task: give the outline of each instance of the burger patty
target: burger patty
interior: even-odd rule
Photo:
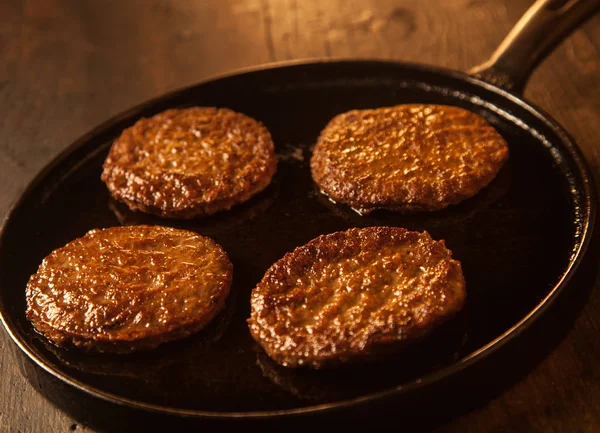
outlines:
[[[323,192],[332,199],[349,205],[364,214],[376,209],[385,209],[397,211],[431,211],[441,209],[473,196],[488,184],[496,175],[508,158],[508,146],[500,134],[483,118],[469,111],[456,107],[437,105],[410,104],[374,109],[349,111],[333,118],[319,136],[311,161],[312,176]]]
[[[194,107],[183,109],[171,109],[147,119],[143,118],[124,131],[114,143],[104,164],[102,179],[116,199],[125,203],[132,209],[170,218],[191,218],[229,209],[236,204],[242,203],[265,188],[270,182],[276,170],[277,162],[270,133],[262,124],[243,114],[228,109]]]
[[[383,227],[372,227],[338,232],[321,236],[287,254],[270,268],[251,294],[251,314],[248,321],[251,335],[277,363],[290,367],[308,366],[316,369],[372,357],[396,349],[427,334],[438,325],[452,317],[462,308],[466,297],[465,284],[460,263],[452,258],[443,241],[433,241],[428,233],[410,232],[403,228]]]
[[[167,341],[183,338],[203,328],[222,310],[231,286],[233,267],[224,250],[212,240],[188,231],[158,226],[125,226],[90,231],[85,235],[52,252],[43,261],[36,274],[31,276],[26,289],[27,310],[26,315],[40,333],[59,346],[74,345],[88,350],[112,352],[128,352],[140,349],[149,349]]]

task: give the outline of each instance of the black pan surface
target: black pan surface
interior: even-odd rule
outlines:
[[[409,394],[469,367],[515,337],[542,313],[560,291],[579,289],[566,284],[585,252],[595,215],[595,196],[589,173],[577,147],[565,133],[544,114],[510,94],[460,73],[390,62],[346,61],[290,65],[246,72],[206,82],[151,101],[110,120],[73,144],[35,179],[6,218],[0,240],[0,308],[4,324],[26,362],[67,384],[67,388],[126,406],[201,417],[249,417],[309,413],[395,393]],[[270,265],[287,252],[321,234],[349,228],[379,225],[400,226],[419,231],[427,230],[436,239],[443,239],[463,266],[469,299],[464,313],[421,344],[385,361],[328,373],[288,370],[274,365],[254,343],[245,324],[249,313],[249,293]],[[92,229],[140,222],[187,228],[217,240],[229,254],[235,268],[233,294],[227,308],[208,329],[183,341],[165,344],[154,352],[125,356],[92,355],[54,347],[36,333],[26,319],[24,290],[28,279],[48,253]],[[309,161],[315,138],[333,115],[352,109],[386,106],[405,103],[434,103],[461,106],[485,117],[509,142],[510,159],[494,181],[476,197],[441,212],[411,215],[380,211],[363,217],[344,205],[334,204],[321,195],[310,178]],[[136,213],[113,201],[100,178],[101,166],[113,139],[137,120],[169,108],[195,105],[227,107],[261,120],[273,134],[280,164],[272,185],[245,204],[211,217],[181,222]]]

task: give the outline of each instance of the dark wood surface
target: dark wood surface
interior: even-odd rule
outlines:
[[[3,215],[34,175],[61,150],[92,127],[136,103],[219,73],[267,62],[314,57],[355,58],[381,58],[424,63],[465,70],[485,59],[531,3],[523,0],[366,0],[362,1],[240,0],[235,1],[97,0],[1,0],[0,7],[0,211]],[[574,320],[556,316],[560,334],[526,372],[490,399],[429,429],[438,432],[600,432],[600,291],[594,289],[572,313]],[[535,71],[524,97],[548,112],[574,136],[597,175],[600,169],[600,16],[594,17],[572,35]],[[0,432],[47,432],[92,431],[59,411],[37,394],[20,375],[10,355],[7,336],[0,337]],[[598,288],[600,282],[595,273],[588,284]]]

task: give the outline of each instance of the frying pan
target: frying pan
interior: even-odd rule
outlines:
[[[433,67],[395,62],[350,60],[279,64],[216,78],[163,96],[136,107],[104,123],[72,144],[39,174],[8,213],[0,237],[0,313],[19,367],[31,384],[57,406],[84,423],[107,431],[124,431],[207,427],[217,422],[285,422],[285,428],[316,422],[370,419],[421,413],[437,415],[452,411],[459,397],[489,385],[491,376],[500,376],[523,357],[523,342],[534,325],[555,312],[550,306],[584,291],[577,277],[590,243],[596,211],[596,194],[589,168],[573,139],[552,118],[519,97],[532,70],[564,36],[598,9],[600,2],[588,0],[570,1],[540,0],[528,11],[489,60],[467,74]],[[464,313],[421,344],[377,364],[322,373],[290,370],[274,365],[253,342],[246,327],[250,291],[271,264],[288,251],[321,234],[356,226],[393,225],[431,233],[434,238],[444,240],[463,265],[469,300]],[[154,352],[118,357],[57,348],[35,333],[25,317],[24,287],[45,255],[93,228],[142,223],[180,226],[214,238],[228,252],[235,266],[233,294],[225,311],[206,330],[183,341],[165,344]],[[349,109],[385,106],[405,103],[434,103],[461,106],[485,117],[508,141],[511,158],[493,182],[474,198],[445,210],[428,214],[408,215],[379,211],[364,217],[323,197],[311,181],[308,163],[315,138],[330,118]],[[245,204],[211,217],[179,223],[133,212],[112,200],[100,179],[101,165],[113,140],[136,121],[169,108],[195,105],[228,107],[261,120],[272,132],[281,164],[271,186]]]

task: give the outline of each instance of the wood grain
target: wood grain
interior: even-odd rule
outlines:
[[[98,123],[135,104],[218,73],[266,62],[318,57],[345,58],[381,58],[423,63],[464,70],[486,59],[526,9],[529,3],[518,0],[328,0],[237,0],[233,1],[99,0],[5,0],[0,3],[0,81],[0,213],[4,213],[34,175],[62,149]],[[437,425],[432,432],[600,432],[600,296],[600,291],[594,290],[563,340],[521,380],[478,408]],[[600,112],[600,16],[594,17],[572,35],[535,71],[524,96],[551,115],[571,133],[586,155],[596,174],[600,174],[600,146],[597,136]],[[20,375],[9,354],[7,336],[0,338],[0,431],[34,433],[88,431],[36,394]]]

